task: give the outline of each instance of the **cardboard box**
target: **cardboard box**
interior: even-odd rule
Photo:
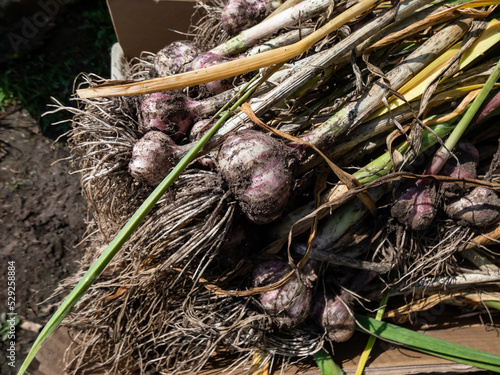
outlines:
[[[451,374],[480,372],[484,375],[485,371],[467,365],[454,362],[394,346],[377,340],[365,371],[365,375],[388,375],[433,374],[444,373]],[[461,324],[450,327],[440,324],[425,330],[419,331],[427,335],[477,349],[500,355],[500,342],[496,329],[469,322],[461,322]],[[66,349],[71,342],[71,337],[64,328],[59,328],[41,349],[30,369],[30,375],[55,375],[64,374],[64,368],[63,359]],[[342,365],[346,375],[354,375],[361,353],[365,347],[368,335],[357,332],[354,337],[346,343],[338,344],[335,348],[335,360]],[[321,375],[321,370],[310,360],[309,363],[292,368],[286,374],[290,375],[294,374]],[[211,375],[219,372],[208,371],[205,375]]]
[[[125,58],[130,59],[140,56],[141,51],[156,52],[172,41],[187,39],[184,35],[180,34],[188,31],[191,21],[196,22],[196,17],[192,17],[195,12],[196,0],[107,0],[108,6],[111,16],[118,41],[122,48]]]
[[[119,63],[122,56],[129,59],[139,56],[142,51],[156,52],[170,42],[181,39],[182,35],[173,31],[187,32],[191,22],[195,4],[194,0],[107,0],[109,8],[119,43],[113,47],[112,79],[122,79],[122,74]],[[480,369],[394,346],[377,340],[364,374],[395,375],[442,373],[454,374],[461,373],[485,372]],[[500,355],[500,342],[497,329],[478,324],[477,319],[473,321],[464,321],[451,325],[449,319],[444,317],[441,321],[437,320],[433,326],[421,331],[424,334],[462,345]],[[64,373],[63,355],[71,342],[70,334],[63,328],[59,328],[41,349],[30,369],[32,375],[51,375]],[[335,347],[335,360],[341,364],[347,375],[354,374],[361,354],[366,344],[368,336],[357,332],[352,339]],[[313,364],[290,369],[287,374],[321,375],[321,371]],[[215,373],[219,371],[209,371],[206,375]]]

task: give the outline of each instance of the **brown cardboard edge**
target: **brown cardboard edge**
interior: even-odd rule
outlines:
[[[107,4],[117,39],[124,52],[124,56],[129,60],[140,56],[143,51],[155,53],[166,45],[174,41],[188,39],[190,38],[182,33],[187,33],[192,22],[196,22],[195,8],[196,0],[164,0],[160,1],[146,0],[107,0]]]
[[[432,373],[466,373],[483,372],[483,370],[467,365],[454,362],[385,343],[377,340],[365,372],[368,375],[398,375],[403,374],[408,375]],[[434,337],[446,340],[462,345],[500,355],[500,348],[499,329],[475,324],[445,328],[436,328],[419,331],[422,333]],[[36,360],[30,371],[30,375],[49,375],[64,374],[63,358],[67,349],[71,342],[71,337],[65,328],[60,327],[45,344],[37,355]],[[362,351],[366,343],[368,336],[358,332],[346,343],[339,344],[334,347],[334,360],[341,365],[347,375],[354,374]],[[286,371],[286,375],[298,374],[317,375],[321,374],[320,370],[312,362],[292,367]],[[200,373],[200,375],[209,375],[220,373],[215,369]]]

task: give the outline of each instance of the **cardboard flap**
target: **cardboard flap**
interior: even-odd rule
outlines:
[[[194,17],[196,1],[192,0],[163,0],[159,1],[147,0],[108,0],[108,6],[111,16],[118,41],[123,49],[124,55],[128,60],[140,56],[141,52],[145,51],[155,53],[166,45],[174,41],[188,39],[187,36],[180,34],[188,31],[192,19],[195,24],[195,15]]]

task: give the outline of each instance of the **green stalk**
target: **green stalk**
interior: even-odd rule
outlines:
[[[369,332],[378,337],[403,346],[407,348],[438,357],[484,369],[496,372],[500,372],[500,356],[494,354],[442,340],[395,325],[380,321],[360,315],[356,315],[356,319],[358,324],[357,330],[365,333]]]
[[[313,355],[313,356],[319,368],[323,375],[345,375],[344,371],[336,364],[328,353],[322,349]]]
[[[438,174],[449,158],[451,150],[454,148],[480,108],[486,99],[493,87],[500,77],[500,60],[499,60],[493,71],[482,88],[478,95],[463,116],[444,144],[436,153],[429,169],[425,174]]]
[[[489,307],[499,310],[500,310],[500,301],[495,301],[492,300],[488,301],[484,301],[484,304]]]
[[[343,107],[328,120],[319,125],[312,130],[301,137],[303,140],[313,144],[321,150],[327,150],[344,134],[349,130],[353,130],[373,113],[379,106],[382,101],[390,92],[387,84],[383,83],[383,78],[376,82],[357,100],[347,104]],[[462,37],[464,32],[463,24],[455,22],[449,25],[435,34],[412,53],[403,61],[386,74],[385,79],[389,81],[392,89],[397,91],[406,83],[418,72],[425,68],[429,63],[439,56]],[[268,95],[272,95],[272,91]]]
[[[74,306],[86,292],[96,279],[110,262],[152,209],[168,188],[172,186],[179,176],[195,158],[200,151],[202,150],[209,140],[240,105],[250,97],[256,89],[257,84],[245,93],[231,106],[229,111],[225,111],[231,103],[227,103],[216,115],[221,117],[216,123],[190,150],[180,161],[176,166],[153,191],[123,227],[97,260],[90,267],[41,331],[30,350],[17,375],[23,375],[38,352],[43,344],[57,328]],[[239,93],[243,93],[260,75],[256,75]]]
[[[314,243],[315,251],[318,249],[326,248],[336,241],[353,225],[361,219],[366,213],[366,206],[359,200],[355,200],[349,204],[343,205],[335,211],[335,214],[331,215],[320,226]],[[315,208],[314,203],[310,203],[288,214],[267,233],[268,238],[272,241],[286,241],[291,227],[297,222],[312,212]],[[386,175],[391,171],[393,167],[389,151],[382,155],[368,164],[363,168],[352,175],[362,184],[366,184]],[[423,152],[437,143],[437,137],[442,138],[452,131],[453,125],[445,123],[431,127],[433,134],[427,130],[423,132],[420,152]],[[382,197],[385,192],[384,188],[374,188],[369,194],[375,202]],[[302,227],[295,226],[294,234],[298,234],[310,228],[306,222]],[[408,150],[409,145],[405,142],[395,148],[403,154]],[[321,220],[324,216],[319,217]]]
[[[392,169],[393,165],[391,159],[390,153],[387,152],[382,155],[368,164],[363,168],[353,174],[353,176],[363,184],[371,182],[378,178],[387,175]],[[455,127],[449,123],[443,123],[430,128],[433,130],[434,134],[428,131],[423,131],[422,138],[421,148],[419,152],[422,153],[434,145],[437,141],[436,136],[442,138],[452,130]],[[409,148],[409,144],[404,142],[395,148],[403,155]]]
[[[370,336],[367,343],[365,348],[360,358],[356,371],[355,375],[362,375],[366,366],[368,360],[371,352],[376,340],[376,336]],[[376,316],[374,320],[381,321],[384,314],[387,303],[389,296],[389,292],[386,292],[383,296],[381,301]]]
[[[305,20],[316,16],[327,9],[330,4],[329,0],[309,0],[300,3],[293,7],[286,10],[275,16],[268,18],[256,25],[240,32],[241,33],[209,51],[219,55],[230,56],[243,52],[248,48],[261,41],[267,38],[278,30],[297,24],[301,20]]]
[[[367,211],[365,204],[361,200],[357,199],[348,205],[343,205],[321,223],[318,229],[314,244],[314,250],[319,256],[342,236],[350,227],[363,218]],[[393,165],[390,157],[390,153],[386,152],[378,158],[374,160],[352,175],[362,184],[366,184],[388,174],[392,169]],[[431,127],[435,134],[428,131],[423,131],[420,154],[437,143],[437,137],[442,138],[453,129],[452,125],[444,123]],[[381,198],[386,192],[384,187],[379,187],[371,190],[369,193],[374,202]],[[396,148],[403,154],[408,150],[409,146],[405,141]],[[284,227],[282,232],[285,239],[289,229],[284,233]],[[306,216],[301,213],[301,217]]]

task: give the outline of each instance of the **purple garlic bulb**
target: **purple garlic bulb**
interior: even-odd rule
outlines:
[[[273,317],[274,322],[280,327],[291,328],[299,324],[305,320],[309,314],[312,297],[312,286],[305,284],[303,280],[294,275],[286,284],[279,288],[260,294],[259,299],[261,305],[265,312]],[[280,260],[271,260],[260,264],[253,270],[253,286],[260,287],[270,285],[278,281],[288,274],[292,269],[288,263]],[[313,263],[309,263],[304,266],[302,271],[305,281],[309,283],[315,279],[314,269]]]
[[[226,4],[222,12],[222,24],[223,28],[228,34],[232,36],[237,34],[241,31],[251,27],[259,23],[281,4],[279,1],[263,0],[229,0]]]
[[[338,296],[335,296],[326,292],[322,293],[319,293],[314,297],[310,317],[323,327],[329,339],[335,342],[343,342],[349,340],[352,336],[355,330],[356,323],[349,306],[351,304],[352,298],[349,294],[345,292]]]
[[[158,51],[154,58],[153,64],[158,76],[163,77],[177,74],[183,72],[185,67],[189,65],[200,52],[197,46],[193,42],[186,40],[182,41],[175,41]]]
[[[196,70],[209,67],[215,65],[225,62],[231,61],[232,59],[216,54],[212,52],[208,51],[200,54],[191,62],[190,66],[190,70]],[[216,95],[233,88],[233,82],[234,78],[230,77],[225,79],[209,82],[199,86],[200,92],[202,96],[211,95]]]
[[[176,145],[171,138],[159,131],[150,131],[144,135],[141,139],[137,141],[132,150],[132,157],[129,166],[129,172],[136,180],[145,182],[152,186],[158,185],[167,175],[175,165],[185,154],[189,150],[185,147]]]
[[[468,194],[450,203],[445,207],[445,211],[448,216],[453,219],[456,220],[459,225],[479,227],[486,227],[499,221],[500,219],[500,199],[495,191],[484,187],[476,187]]]
[[[203,135],[211,128],[212,128],[215,123],[216,122],[212,119],[204,119],[197,121],[192,127],[189,134],[189,139],[191,142],[195,142],[202,138]]]
[[[453,157],[450,158],[443,167],[440,173],[442,175],[457,178],[468,178],[475,179],[477,176],[476,168],[479,161],[479,152],[473,144],[468,142],[459,142],[455,148],[454,153],[460,163],[457,165],[457,160]],[[451,198],[460,196],[467,190],[465,184],[457,182],[443,182],[440,186],[441,191],[446,197]]]
[[[224,142],[219,152],[218,161],[220,172],[239,204],[244,214],[253,222],[259,224],[269,223],[279,217],[284,209],[290,195],[292,183],[292,174],[289,167],[289,152],[283,142],[259,131],[249,130],[230,137]]]
[[[189,99],[185,95],[178,93],[154,93],[146,96],[141,103],[140,110],[140,125],[139,130],[145,133],[152,130],[162,131],[174,139],[178,139],[184,136],[192,125],[199,114],[201,105],[196,101]]]
[[[434,219],[437,211],[435,203],[436,203],[436,190],[433,184],[426,180],[419,180],[417,183],[410,187],[399,195],[391,208],[391,215],[411,230],[417,231],[426,229]]]

